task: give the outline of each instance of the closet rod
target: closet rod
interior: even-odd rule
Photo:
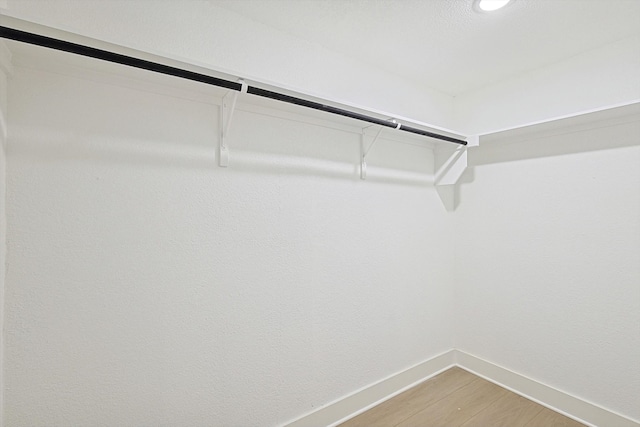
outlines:
[[[108,51],[66,41],[6,27],[0,25],[0,37],[29,44],[66,52],[150,71],[238,91],[242,91],[242,84],[187,70]],[[252,86],[247,86],[246,90],[249,94],[280,101],[330,113],[382,126],[463,145],[467,145],[467,141],[407,126],[394,122],[327,105],[320,103]]]

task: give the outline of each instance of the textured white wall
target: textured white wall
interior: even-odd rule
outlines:
[[[6,200],[5,196],[6,184],[6,162],[4,144],[4,137],[0,135],[0,327],[4,326],[4,297],[5,281],[6,259]],[[0,368],[0,426],[3,425],[2,408],[2,398],[4,390],[4,372]],[[2,363],[4,351],[4,332],[0,336],[0,363]]]
[[[478,90],[460,95],[456,98],[454,106],[454,128],[470,134],[481,134],[582,112],[606,107],[617,104],[640,100],[640,37],[631,37],[584,53]]]
[[[456,224],[456,348],[632,418],[640,420],[640,179],[640,122],[629,123],[524,142],[529,148],[511,144],[489,150],[483,156],[471,156],[485,163],[473,169],[474,182],[462,186],[460,208],[454,213]],[[547,157],[541,149],[536,154],[535,146],[564,150],[566,154]],[[506,162],[507,154],[529,153],[529,158]],[[585,144],[595,151],[579,151]]]
[[[6,423],[12,426],[53,425],[271,425],[289,420],[380,379],[452,348],[452,264],[451,222],[432,187],[399,180],[359,180],[359,136],[346,132],[240,111],[232,124],[232,166],[226,170],[216,166],[217,106],[30,70],[17,68],[10,87],[11,129],[8,151],[8,273],[6,287]],[[410,173],[426,176],[434,171],[431,149],[382,140],[376,147],[378,165],[410,165]]]
[[[3,408],[4,374],[2,365],[4,350],[4,297],[6,264],[6,174],[6,142],[5,138],[7,118],[7,78],[10,68],[10,57],[9,52],[4,43],[0,41],[0,332],[0,373],[0,426],[4,425],[3,422]]]
[[[445,127],[452,126],[453,110],[453,97],[427,87],[420,82],[412,82],[397,75],[377,68],[258,22],[205,0],[191,0],[186,8],[184,2],[162,0],[154,1],[152,8],[147,1],[58,0],[54,1],[30,0],[9,0],[7,13],[19,18],[153,53],[180,58],[243,77],[253,77],[259,80],[338,102],[344,102],[382,111]]]
[[[12,84],[8,209],[9,265],[6,302],[6,419],[9,425],[159,424],[271,424],[283,422],[454,346],[452,315],[455,311],[458,348],[638,420],[639,360],[639,190],[637,146],[475,167],[475,182],[463,187],[459,211],[447,218],[433,190],[398,179],[361,182],[357,177],[358,141],[353,134],[241,112],[234,118],[231,169],[218,169],[215,162],[216,106],[20,69]],[[12,14],[140,49],[174,55],[338,99],[391,111],[451,127],[452,98],[408,83],[200,1],[189,14],[174,2],[157,2],[155,9],[138,10],[133,2],[9,2]],[[628,39],[456,99],[458,124],[460,130],[483,132],[640,98],[638,39]],[[433,159],[429,150],[380,142],[371,161],[427,175]],[[284,58],[272,55],[273,43],[296,55]],[[452,310],[454,261],[459,304]],[[452,225],[458,226],[456,257],[451,246]],[[179,40],[162,29],[183,26]],[[579,134],[563,142],[580,144]],[[328,76],[326,69],[341,69],[340,74]]]

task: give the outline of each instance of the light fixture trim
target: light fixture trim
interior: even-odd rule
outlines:
[[[484,13],[488,13],[496,11],[502,9],[511,3],[512,3],[512,0],[474,0],[473,7],[476,12]]]

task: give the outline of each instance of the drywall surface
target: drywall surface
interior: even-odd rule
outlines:
[[[4,145],[4,138],[0,137],[1,141],[0,154],[0,331],[4,324],[4,295],[5,285],[6,263],[6,195],[5,191],[6,187],[6,163]],[[2,419],[2,408],[4,385],[4,373],[0,366],[0,426],[4,425]],[[2,363],[4,352],[4,332],[0,336],[0,364]]]
[[[415,82],[330,50],[319,44],[310,42],[219,6],[215,2],[200,0],[186,2],[154,1],[152,7],[145,1],[53,0],[9,0],[7,13],[18,18],[152,53],[179,58],[240,77],[251,78],[337,102],[343,102],[402,116],[440,126],[451,127],[453,114],[453,97],[428,87],[422,82]]]
[[[0,327],[3,327],[4,313],[4,295],[5,281],[6,259],[6,205],[5,200],[6,178],[6,165],[4,145],[4,138],[0,136],[1,141],[0,152]],[[2,399],[4,374],[0,368],[0,386],[2,390],[0,390],[0,425],[3,425],[2,420]],[[4,334],[0,334],[0,362],[1,364],[4,351]]]
[[[10,64],[10,59],[6,48],[3,42],[0,42],[0,427],[3,425],[3,413],[2,406],[3,402],[4,374],[2,369],[2,365],[4,348],[4,336],[3,332],[4,320],[4,297],[6,266],[6,140],[5,135],[7,131],[6,124],[7,102],[7,76]]]
[[[454,128],[469,134],[480,134],[528,124],[638,100],[640,97],[640,36],[632,37],[583,53],[548,66],[457,97],[454,104],[455,118]]]
[[[522,142],[530,146],[565,147],[568,154],[548,156],[543,153],[516,161],[503,161],[505,152],[523,152],[516,143],[492,149],[495,155],[470,156],[471,159],[482,159],[482,165],[473,167],[473,183],[462,186],[460,206],[456,212],[456,348],[635,420],[640,418],[640,245],[640,120],[600,129],[568,133]],[[592,151],[578,152],[575,148],[589,145]],[[594,150],[594,141],[599,141],[599,148]]]
[[[11,133],[8,149],[8,272],[6,286],[5,422],[10,426],[129,425],[277,425],[285,422],[452,348],[452,264],[451,221],[431,186],[401,177],[433,174],[432,149],[380,139],[371,155],[368,181],[359,180],[360,135],[238,109],[230,131],[231,167],[217,167],[218,106],[210,104],[16,67],[9,92]],[[398,173],[397,179],[383,178],[375,171],[384,166]]]

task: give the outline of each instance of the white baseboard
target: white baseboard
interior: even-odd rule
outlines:
[[[509,370],[459,350],[452,349],[403,371],[395,374],[313,411],[285,424],[284,427],[313,427],[324,426],[333,427],[391,398],[453,366],[457,366],[564,415],[592,427],[640,427],[640,423],[631,419]]]
[[[335,426],[381,403],[447,369],[454,366],[454,350],[450,350],[371,385],[363,388],[343,398],[337,400],[299,418],[283,425],[287,427],[302,427]]]
[[[529,378],[459,350],[454,350],[456,365],[468,371],[564,415],[590,426],[596,427],[640,427],[640,423],[616,413]]]

